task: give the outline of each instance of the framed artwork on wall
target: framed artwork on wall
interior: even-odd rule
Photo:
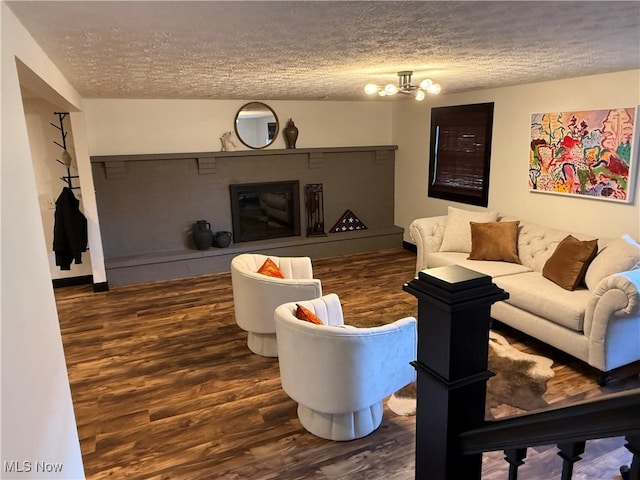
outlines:
[[[529,187],[532,192],[583,196],[589,198],[628,203],[633,202],[635,171],[638,159],[638,107],[593,110],[540,113],[532,114],[529,163]]]

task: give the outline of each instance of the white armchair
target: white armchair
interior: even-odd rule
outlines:
[[[269,357],[278,357],[273,315],[276,307],[286,302],[316,298],[322,295],[321,281],[313,278],[311,259],[307,257],[279,257],[256,254],[240,254],[231,260],[231,273],[236,324],[248,333],[247,343],[249,349],[256,354]],[[285,277],[284,279],[276,278],[256,273],[268,257],[279,267]]]
[[[403,318],[392,323],[372,328],[358,328],[344,325],[340,300],[336,294],[330,294],[313,300],[288,303],[280,306],[275,311],[275,315],[281,382],[284,391],[299,404],[297,411],[302,426],[316,436],[327,439],[342,441],[364,437],[378,428],[383,420],[383,399],[415,380],[415,370],[410,364],[417,356],[417,332],[416,319],[412,317]],[[326,325],[318,325],[295,318],[296,303],[304,306],[316,314]]]

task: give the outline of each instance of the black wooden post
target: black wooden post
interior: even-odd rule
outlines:
[[[459,433],[481,426],[484,422],[486,395],[486,381],[493,375],[487,368],[490,308],[493,303],[508,298],[508,294],[494,284],[490,277],[459,266],[449,266],[424,270],[413,280],[404,285],[403,289],[418,298],[418,347],[417,360],[413,363],[417,371],[416,454],[416,480],[480,480],[481,474],[482,454],[462,456],[460,452]]]
[[[633,455],[631,467],[627,470],[625,467],[627,477],[623,475],[623,480],[640,480],[640,435],[629,435],[625,437],[628,443],[625,446]],[[621,468],[622,473],[623,468]]]

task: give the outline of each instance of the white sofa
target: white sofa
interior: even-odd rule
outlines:
[[[410,235],[417,247],[416,271],[454,264],[491,276],[495,284],[509,293],[509,299],[493,304],[491,314],[493,318],[574,356],[603,372],[608,372],[599,379],[603,384],[613,376],[611,370],[640,361],[640,245],[626,235],[621,238],[598,239],[598,253],[586,269],[585,285],[572,291],[566,290],[543,276],[543,268],[561,241],[570,234],[580,240],[591,240],[592,236],[549,228],[512,217],[502,217],[492,212],[469,212],[449,206],[449,215],[416,219],[409,226]],[[518,256],[521,263],[468,259],[470,246],[470,230],[464,231],[465,222],[496,222],[520,220],[516,238]]]

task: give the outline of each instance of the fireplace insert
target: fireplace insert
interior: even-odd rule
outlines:
[[[234,243],[254,241],[293,236],[300,236],[300,214],[299,181],[279,181],[245,184],[234,184],[230,185],[233,234]]]

